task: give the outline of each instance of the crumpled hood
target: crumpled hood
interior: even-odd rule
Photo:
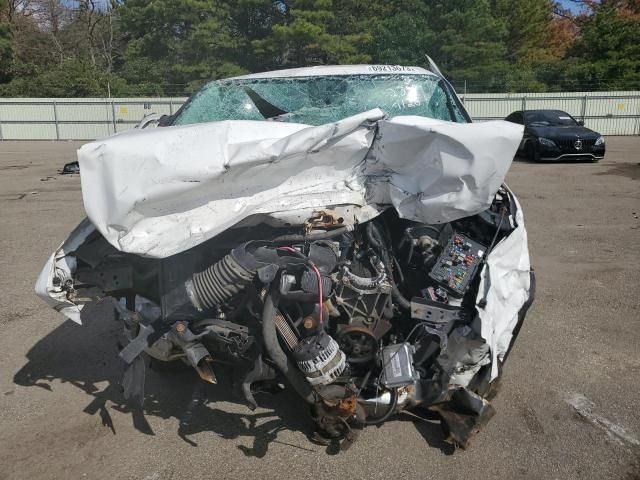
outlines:
[[[162,258],[181,252],[201,243],[253,215],[340,205],[354,205],[359,207],[353,217],[344,219],[346,224],[367,220],[391,204],[403,218],[426,223],[448,222],[486,210],[505,177],[522,136],[522,126],[503,121],[461,124],[420,117],[396,117],[388,120],[380,109],[375,109],[337,122],[314,127],[298,124],[261,121],[228,121],[145,130],[132,130],[84,145],[78,152],[85,209],[92,223],[113,246],[122,251],[150,257]]]

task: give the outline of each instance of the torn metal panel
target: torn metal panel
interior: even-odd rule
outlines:
[[[353,216],[344,219],[347,224],[366,221],[391,203],[403,218],[430,223],[447,222],[482,211],[489,206],[492,196],[503,181],[521,136],[521,127],[508,122],[489,122],[481,124],[459,124],[415,117],[400,117],[386,121],[381,110],[373,110],[335,123],[314,127],[288,123],[233,121],[128,132],[85,145],[79,151],[85,208],[90,219],[106,239],[119,250],[157,258],[167,257],[197,245],[253,215],[274,215],[281,212],[326,208],[337,205],[354,205]]]
[[[365,164],[365,174],[372,176],[370,189],[380,203],[391,203],[403,218],[426,223],[439,223],[448,222],[478,213],[488,208],[497,190],[503,182],[509,168],[522,133],[520,128],[512,128],[502,121],[471,124],[455,123],[421,117],[398,117],[379,122],[379,133],[372,151],[373,161]]]
[[[82,305],[71,301],[69,297],[73,290],[73,275],[75,271],[75,257],[67,255],[79,247],[95,229],[89,219],[84,219],[71,233],[68,238],[48,259],[36,282],[35,289],[36,294],[57,311],[78,324],[82,323],[80,315]]]
[[[490,347],[492,358],[491,380],[498,376],[498,361],[503,359],[508,350],[511,343],[512,334],[518,322],[518,316],[520,311],[529,299],[531,292],[530,264],[526,229],[522,209],[515,196],[513,196],[516,210],[513,220],[516,227],[510,235],[502,239],[491,252],[481,273],[477,301],[477,309],[481,322],[481,330],[482,336]]]
[[[491,404],[481,397],[464,388],[453,388],[447,394],[447,401],[431,406],[430,409],[438,413],[442,420],[442,426],[446,435],[446,441],[463,448],[467,448],[471,439],[495,414],[495,410]]]
[[[473,329],[465,325],[455,329],[448,335],[447,347],[438,358],[438,362],[446,376],[448,376],[448,384],[452,386],[456,385],[464,387],[468,386],[481,367],[491,363],[490,352],[489,345],[473,331]]]
[[[355,169],[366,155],[374,135],[372,123],[383,117],[382,111],[373,111],[333,124],[316,127],[283,123],[234,121],[129,132],[83,146],[79,151],[85,208],[89,217],[103,235],[119,250],[159,258],[170,256],[199,244],[252,215],[347,204],[365,207],[364,188]]]

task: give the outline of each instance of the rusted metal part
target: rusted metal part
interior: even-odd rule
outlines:
[[[206,356],[201,360],[195,368],[201,379],[209,383],[217,384],[217,378],[213,370],[211,365],[214,361],[211,356]]]
[[[448,394],[449,400],[445,402],[430,406],[429,409],[437,413],[441,418],[442,422],[442,426],[446,436],[445,441],[465,449],[467,448],[471,440],[475,435],[495,414],[495,410],[491,404],[485,399],[462,387],[449,390]]]
[[[322,210],[314,213],[313,216],[308,219],[304,226],[305,232],[308,233],[315,229],[323,229],[334,228],[340,226],[344,223],[344,219],[331,210]]]
[[[347,451],[351,446],[357,440],[365,425],[365,420],[366,416],[363,408],[359,405],[357,405],[354,415],[350,424],[349,425],[350,427],[343,441],[341,442],[340,447],[341,451]]]
[[[356,409],[358,405],[356,395],[349,396],[350,397],[339,400],[336,406],[334,407],[337,413],[341,415],[346,417],[355,414]]]
[[[354,385],[341,385],[331,384],[319,390],[320,398],[314,408],[314,418],[317,428],[315,440],[325,445],[342,438],[341,450],[346,450],[357,438],[365,423],[365,412],[358,403],[357,397],[358,393]]]

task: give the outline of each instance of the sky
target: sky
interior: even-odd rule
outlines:
[[[572,13],[576,14],[581,12],[585,8],[580,5],[570,0],[557,0],[558,3],[564,8],[569,9]]]

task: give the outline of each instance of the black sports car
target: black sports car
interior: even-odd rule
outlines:
[[[514,112],[505,118],[506,121],[525,125],[523,139],[517,152],[532,161],[579,160],[597,161],[603,158],[605,153],[605,141],[603,136],[596,132],[585,127],[583,122],[577,120],[566,112],[558,110],[530,110]]]

